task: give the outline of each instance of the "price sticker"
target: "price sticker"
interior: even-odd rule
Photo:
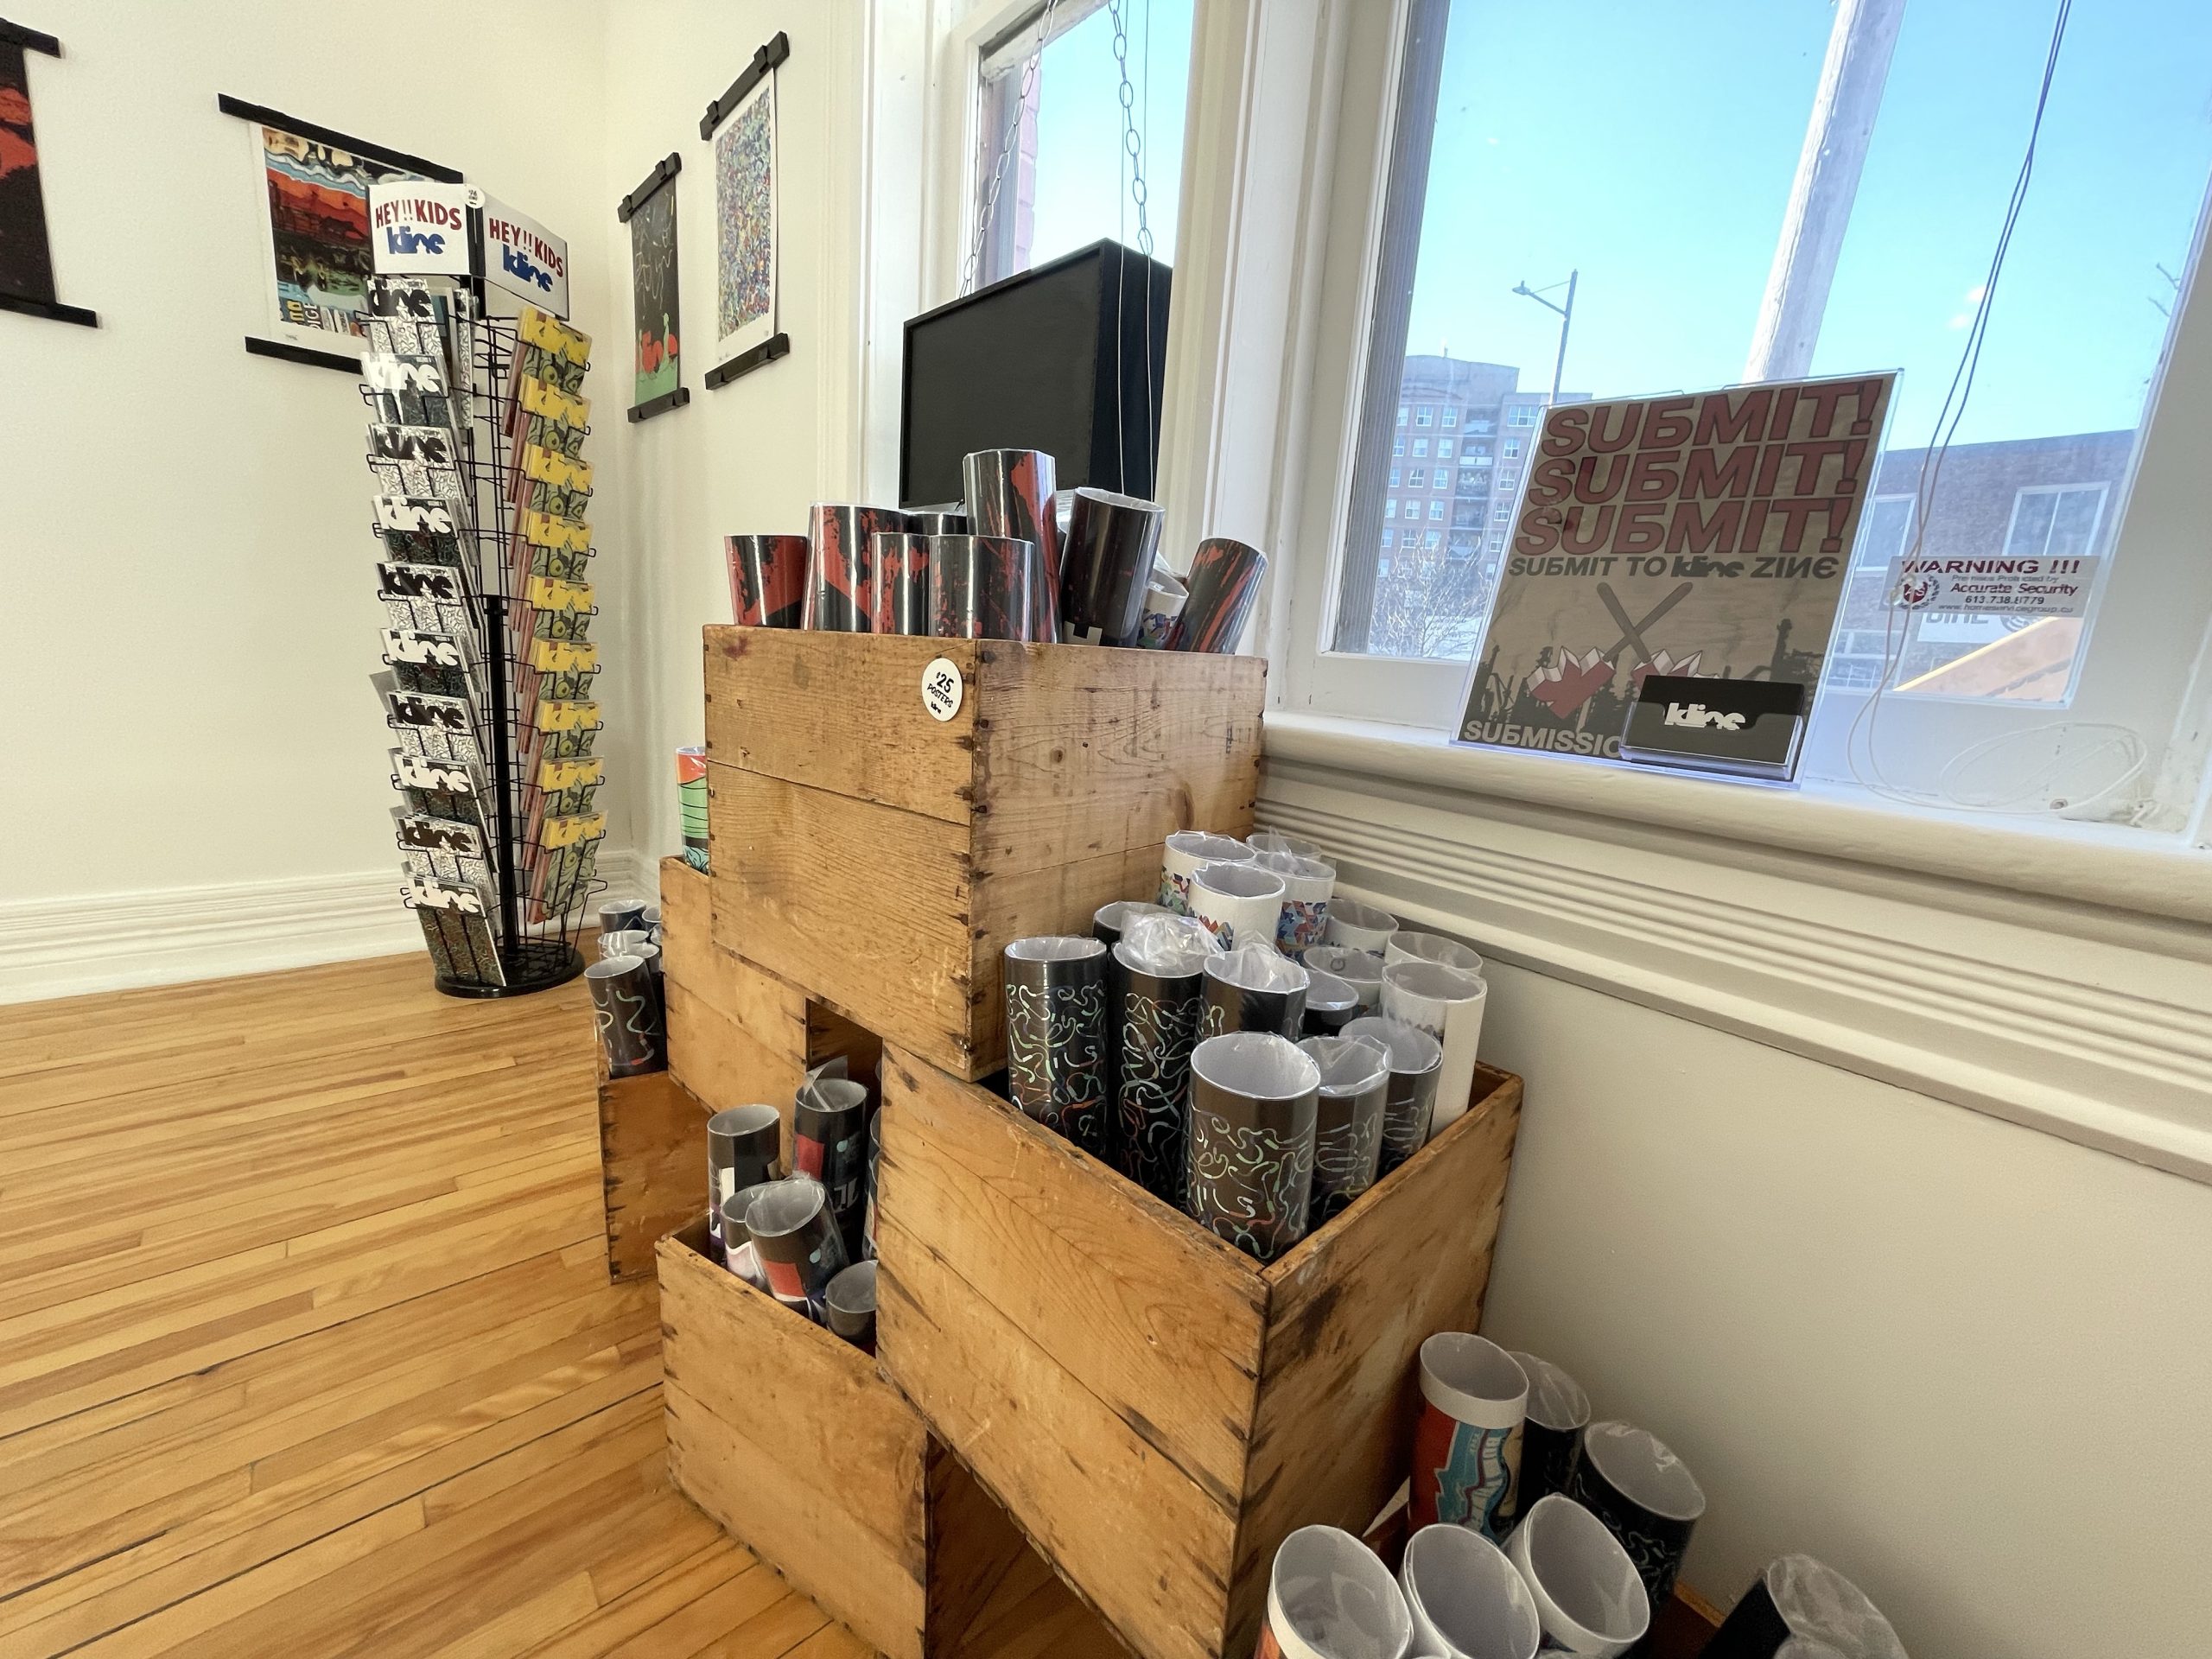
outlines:
[[[923,671],[921,684],[922,700],[925,709],[936,721],[949,721],[957,715],[964,697],[964,682],[959,667],[948,658],[939,657],[931,660]]]

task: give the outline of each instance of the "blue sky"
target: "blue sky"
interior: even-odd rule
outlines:
[[[1739,378],[1834,16],[1827,0],[1586,0],[1573,5],[1457,0],[1452,10],[1408,348],[1516,365],[1525,389],[1548,386],[1557,317],[1510,289],[1522,279],[1540,289],[1581,271],[1565,385],[1603,395],[1723,384]],[[2173,298],[2156,265],[2182,273],[2212,162],[2212,6],[2202,0],[2076,0],[2024,213],[2012,244],[1961,442],[2124,427],[2135,423],[2166,324],[2150,302]],[[1964,340],[1970,295],[1982,281],[2028,130],[2052,11],[2035,0],[1910,0],[1814,365],[1819,373],[1895,366],[1905,370],[1890,442],[1910,448],[1926,442]]]
[[[1727,384],[1740,378],[1834,13],[1828,0],[1454,0],[1408,348],[1516,365],[1524,389],[1547,387],[1558,333],[1554,315],[1510,291],[1517,281],[1546,289],[1581,270],[1566,385],[1605,396]],[[2003,275],[1961,442],[2123,428],[2139,419],[2173,293],[2157,267],[2182,275],[2212,165],[2212,0],[2075,0],[2026,206]],[[1956,363],[2026,138],[2056,0],[1910,0],[1814,363],[1818,373],[1904,369],[1891,443],[1924,444]],[[1043,68],[1035,257],[1041,261],[1108,234],[1136,240],[1123,179],[1111,20],[1103,9],[1052,46]],[[1157,251],[1172,260],[1193,0],[1126,0]]]
[[[1137,245],[1137,217],[1122,167],[1124,150],[1112,20],[1103,7],[1054,42],[1046,54],[1039,87],[1039,180],[1032,258],[1039,264],[1108,236]],[[1128,60],[1135,110],[1144,135],[1144,171],[1155,257],[1172,264],[1178,211],[1193,0],[1123,0],[1128,33]]]

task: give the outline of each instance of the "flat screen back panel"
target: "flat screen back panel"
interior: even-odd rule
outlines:
[[[900,501],[910,506],[957,500],[962,493],[962,457],[986,448],[1034,448],[1053,455],[1059,488],[1091,484],[1148,496],[1154,476],[1166,335],[1168,268],[1103,241],[914,319],[906,325],[902,395]]]

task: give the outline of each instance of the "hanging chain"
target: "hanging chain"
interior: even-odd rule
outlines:
[[[1044,48],[1050,36],[1050,23],[1060,0],[1047,0],[1039,17],[1039,44],[1037,51],[1023,61],[1019,92],[995,158],[985,195],[976,215],[974,234],[968,257],[962,293],[972,292],[976,285],[982,252],[995,219],[1007,166],[1017,143],[1023,117],[1036,86]]]
[[[1135,92],[1129,75],[1128,59],[1128,41],[1126,13],[1128,0],[1109,0],[1109,9],[1114,29],[1114,50],[1119,70],[1118,97],[1122,116],[1123,145],[1129,159],[1131,172],[1130,191],[1139,218],[1138,250],[1148,257],[1153,251],[1153,239],[1148,226],[1147,188],[1142,171],[1142,134],[1135,110]]]

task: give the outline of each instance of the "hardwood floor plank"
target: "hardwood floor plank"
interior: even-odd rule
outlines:
[[[860,1659],[865,1648],[674,1491],[666,1482],[657,1287],[607,1282],[592,1018],[581,982],[535,996],[474,1003],[436,996],[416,955],[11,1007],[0,1023],[0,1659]],[[978,1626],[1019,1643],[1025,1617],[1072,1641],[1065,1592],[1049,1578],[996,1599]]]

